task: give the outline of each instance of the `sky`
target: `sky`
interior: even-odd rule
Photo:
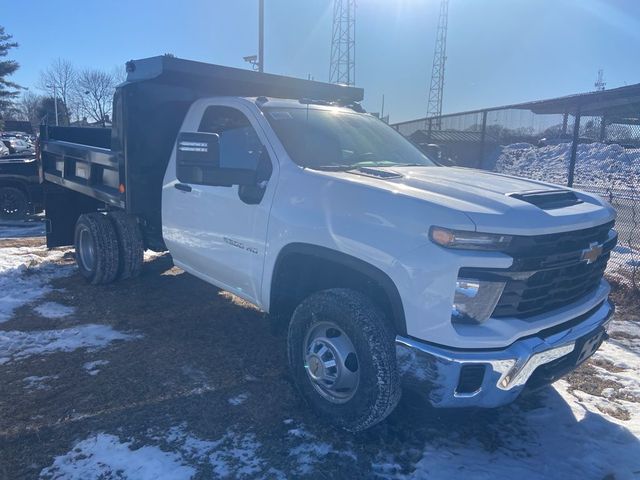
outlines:
[[[637,60],[640,43],[640,0],[450,0],[443,112],[449,113],[547,98],[593,90],[598,69],[603,68],[608,89],[640,82],[640,64]],[[86,0],[22,0],[18,2],[0,1],[12,5],[1,9],[0,23],[20,46],[9,55],[22,65],[12,80],[35,91],[39,73],[57,58],[68,59],[80,68],[97,67],[109,70],[131,59],[171,53],[179,57],[248,69],[242,57],[257,53],[257,0],[112,0],[105,2]],[[440,0],[358,0],[356,32],[356,83],[365,89],[365,109],[379,112],[383,95],[391,123],[425,116]],[[265,72],[329,81],[332,10],[332,0],[265,0]]]

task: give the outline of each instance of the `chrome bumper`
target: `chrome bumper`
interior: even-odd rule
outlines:
[[[479,350],[455,350],[400,336],[396,337],[396,350],[399,369],[404,382],[414,384],[427,393],[430,403],[437,407],[495,407],[507,404],[514,401],[539,367],[548,368],[551,374],[556,373],[560,375],[570,371],[595,352],[606,335],[606,328],[614,311],[614,305],[606,299],[599,307],[578,323],[570,321],[566,322],[569,326],[565,329],[558,328],[550,329],[546,336],[531,336],[517,341],[503,349]],[[478,386],[471,391],[461,387],[461,371],[469,365],[484,365],[484,369],[475,367],[476,374],[480,371]],[[551,381],[558,379],[550,375]]]

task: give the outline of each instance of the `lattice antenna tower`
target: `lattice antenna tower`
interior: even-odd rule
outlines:
[[[606,82],[604,79],[604,73],[603,69],[599,69],[598,72],[596,81],[594,84],[596,91],[604,91],[606,87]]]
[[[333,20],[331,50],[330,71],[330,82],[340,84],[351,85],[355,85],[355,50],[356,0],[334,0],[333,9]]]
[[[448,12],[449,0],[441,0],[437,28],[436,40],[433,61],[427,108],[427,117],[436,117],[432,122],[432,128],[436,129],[440,129],[443,95],[445,73],[446,53],[446,45],[448,18]]]

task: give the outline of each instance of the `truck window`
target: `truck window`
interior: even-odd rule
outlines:
[[[206,109],[199,127],[199,132],[214,133],[219,134],[220,162],[220,168],[232,168],[256,170],[263,147],[256,132],[245,115],[237,109],[223,106],[211,106]]]

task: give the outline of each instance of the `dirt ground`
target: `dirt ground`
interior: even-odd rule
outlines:
[[[408,393],[388,420],[363,434],[351,435],[328,428],[309,411],[297,394],[287,371],[284,337],[273,332],[268,317],[251,306],[173,267],[169,254],[147,258],[141,277],[107,286],[88,286],[74,268],[69,275],[50,280],[51,290],[41,298],[16,308],[11,318],[0,325],[3,331],[34,331],[69,328],[90,323],[109,326],[136,337],[126,341],[116,341],[101,349],[84,348],[30,356],[0,365],[0,479],[82,478],[42,471],[57,457],[65,455],[80,441],[103,431],[129,443],[131,451],[150,444],[165,452],[181,452],[182,462],[194,468],[194,478],[399,478],[428,475],[444,463],[452,467],[469,450],[487,463],[520,461],[525,471],[547,461],[561,465],[567,455],[581,457],[593,446],[575,446],[562,453],[539,449],[543,435],[536,424],[553,409],[552,423],[559,418],[573,429],[567,440],[600,431],[619,439],[630,455],[640,458],[639,440],[615,420],[628,421],[634,413],[614,405],[600,417],[578,420],[564,398],[552,386],[524,396],[511,406],[495,410],[436,410],[426,407],[418,394]],[[612,372],[626,369],[604,358],[588,362],[568,378],[567,396],[574,389],[599,397],[605,389],[611,389],[625,402],[640,402],[612,377],[593,375],[597,367]],[[194,438],[214,440],[242,434],[245,440],[230,440],[229,453],[245,447],[246,455],[225,454],[225,469],[220,469],[209,450],[209,459],[186,452],[184,437],[175,434],[177,428]],[[45,302],[71,307],[70,314],[51,319],[38,314],[37,307]],[[621,293],[623,321],[637,322],[640,308]],[[41,246],[42,237],[0,241],[0,248]],[[584,471],[596,478],[616,478],[615,469],[605,464]],[[465,478],[475,470],[462,460],[457,471]],[[49,379],[34,388],[26,388],[25,380],[29,378]],[[74,263],[70,252],[54,261],[62,265]],[[126,478],[125,473],[114,470],[100,478]],[[246,448],[247,434],[259,448]],[[94,374],[86,363],[99,362]],[[638,338],[625,332],[627,341],[637,342]],[[588,422],[599,422],[592,430]],[[514,446],[514,439],[526,439]]]

